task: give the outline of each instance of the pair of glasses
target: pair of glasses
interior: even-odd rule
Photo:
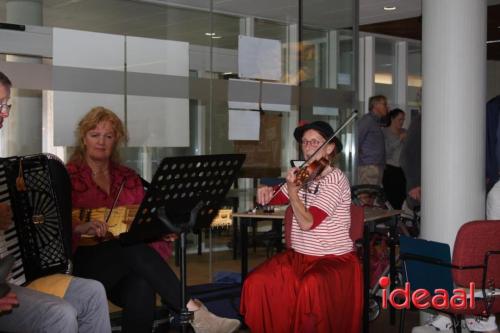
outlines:
[[[301,143],[302,146],[308,146],[308,145],[312,147],[316,147],[320,146],[323,142],[321,141],[315,140],[317,139],[313,139],[311,140],[302,140]]]

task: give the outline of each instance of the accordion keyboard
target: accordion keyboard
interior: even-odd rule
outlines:
[[[12,270],[7,282],[17,285],[23,285],[26,281],[21,256],[21,251],[18,242],[16,231],[13,226],[4,232],[0,232],[0,259],[6,256],[11,253],[15,258],[15,262]]]
[[[9,229],[0,232],[0,259],[10,254],[14,255],[15,261],[14,265],[7,282],[17,285],[23,285],[26,281],[21,256],[21,250],[19,244],[19,242],[13,219],[12,224]],[[0,167],[0,203],[10,205],[10,198],[6,180],[5,170]]]

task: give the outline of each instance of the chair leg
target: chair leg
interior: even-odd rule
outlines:
[[[406,308],[403,308],[401,311],[400,318],[399,333],[404,333],[405,322]]]
[[[452,328],[454,333],[460,333],[462,332],[461,325],[461,317],[460,315],[458,316],[451,316],[452,326]]]
[[[202,234],[202,230],[199,230],[199,233],[197,235],[198,245],[197,249],[197,253],[199,256],[202,255],[202,239],[203,241]]]
[[[254,253],[256,253],[257,249],[257,241],[256,237],[257,231],[257,225],[254,221],[252,224],[252,233],[253,245]]]
[[[398,229],[400,230],[401,234],[402,234],[408,237],[412,237],[411,236],[409,232],[407,227],[406,226],[402,221],[398,221]]]

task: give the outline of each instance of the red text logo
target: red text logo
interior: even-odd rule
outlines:
[[[475,309],[474,293],[475,289],[475,282],[470,282],[468,290],[461,288],[454,289],[451,298],[446,289],[435,289],[433,295],[427,289],[417,289],[410,293],[410,283],[406,282],[404,288],[397,288],[389,293],[387,289],[391,283],[389,277],[380,277],[379,284],[382,289],[382,308],[387,309],[389,303],[394,309],[410,309],[410,304],[419,309],[426,309],[431,307],[440,310],[452,309],[456,310],[469,309]]]

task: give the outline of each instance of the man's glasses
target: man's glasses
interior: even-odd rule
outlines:
[[[322,142],[315,139],[311,139],[313,140],[302,140],[301,143],[302,146],[308,146],[308,145],[312,147],[317,147],[321,145],[322,143]]]

